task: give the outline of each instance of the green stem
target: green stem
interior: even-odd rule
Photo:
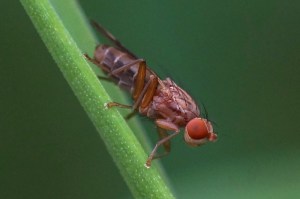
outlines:
[[[76,16],[70,16],[76,18],[81,18],[78,23],[74,24],[70,23],[67,30],[56,11],[61,5],[57,3],[55,8],[48,0],[20,0],[41,37],[73,91],[82,105],[104,141],[110,153],[131,191],[136,198],[173,198],[173,196],[155,165],[155,163],[150,169],[146,169],[144,165],[147,155],[129,127],[117,110],[113,109],[108,110],[104,108],[104,103],[111,101],[109,97],[93,71],[83,56],[83,52],[87,52],[91,54],[95,44],[96,43],[86,24],[82,14],[74,1],[65,1],[64,8],[60,7],[66,13],[70,9],[74,8],[77,12]],[[68,31],[70,26],[77,26],[79,30],[85,34],[85,42],[90,44],[82,46],[84,42],[75,33],[73,38]]]

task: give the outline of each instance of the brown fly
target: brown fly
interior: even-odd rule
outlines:
[[[178,86],[169,78],[162,80],[148,67],[144,59],[139,58],[125,47],[109,32],[96,22],[92,21],[92,25],[102,34],[110,40],[116,46],[114,47],[102,44],[97,46],[94,53],[94,58],[92,58],[85,53],[85,57],[90,61],[99,67],[121,87],[127,89],[131,94],[134,102],[133,105],[126,105],[115,102],[110,102],[105,105],[109,108],[114,107],[129,108],[135,111],[154,120],[158,130],[159,140],[146,161],[145,166],[150,169],[152,159],[160,158],[166,155],[170,152],[170,139],[179,134],[181,127],[185,127],[185,131],[184,138],[186,143],[192,146],[199,146],[209,141],[215,141],[217,137],[213,130],[211,122],[200,116],[200,111],[195,102],[188,93]],[[164,153],[160,154],[155,153],[160,145],[164,146]]]

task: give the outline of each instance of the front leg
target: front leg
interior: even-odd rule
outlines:
[[[172,131],[174,132],[167,136],[166,134],[162,135],[161,136],[162,140],[161,138],[156,144],[154,148],[150,154],[145,164],[146,169],[151,167],[151,163],[153,159],[159,158],[163,156],[168,154],[170,150],[170,139],[179,134],[180,131],[179,130],[178,126],[171,122],[167,121],[163,119],[157,119],[155,122],[158,127],[159,128],[165,131],[168,130],[168,131]],[[166,153],[161,155],[156,155],[156,152],[158,148],[160,145],[164,145],[164,147],[166,151]]]

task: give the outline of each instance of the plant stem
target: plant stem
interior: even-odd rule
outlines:
[[[122,117],[116,109],[104,109],[104,103],[111,101],[108,95],[101,84],[100,85],[97,77],[85,59],[82,52],[65,27],[49,0],[20,0],[45,44],[75,94],[107,146],[108,150],[115,162],[132,193],[137,198],[173,198],[173,196],[154,164],[151,169],[145,169],[144,164],[147,156],[142,147]],[[86,34],[86,39],[92,38],[86,24],[80,27]],[[76,4],[72,1],[64,1],[67,4]],[[69,6],[65,5],[68,9],[64,12],[68,12]],[[81,12],[76,14],[83,16]],[[72,24],[74,26],[79,24]],[[91,50],[84,52],[90,52]]]

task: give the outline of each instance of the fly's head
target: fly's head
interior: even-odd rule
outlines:
[[[209,141],[211,141],[212,142],[217,140],[217,135],[213,132],[213,128],[211,122],[206,119],[198,117],[196,117],[188,122],[185,128],[185,131],[184,138],[187,144],[188,144],[192,146],[199,146]]]

